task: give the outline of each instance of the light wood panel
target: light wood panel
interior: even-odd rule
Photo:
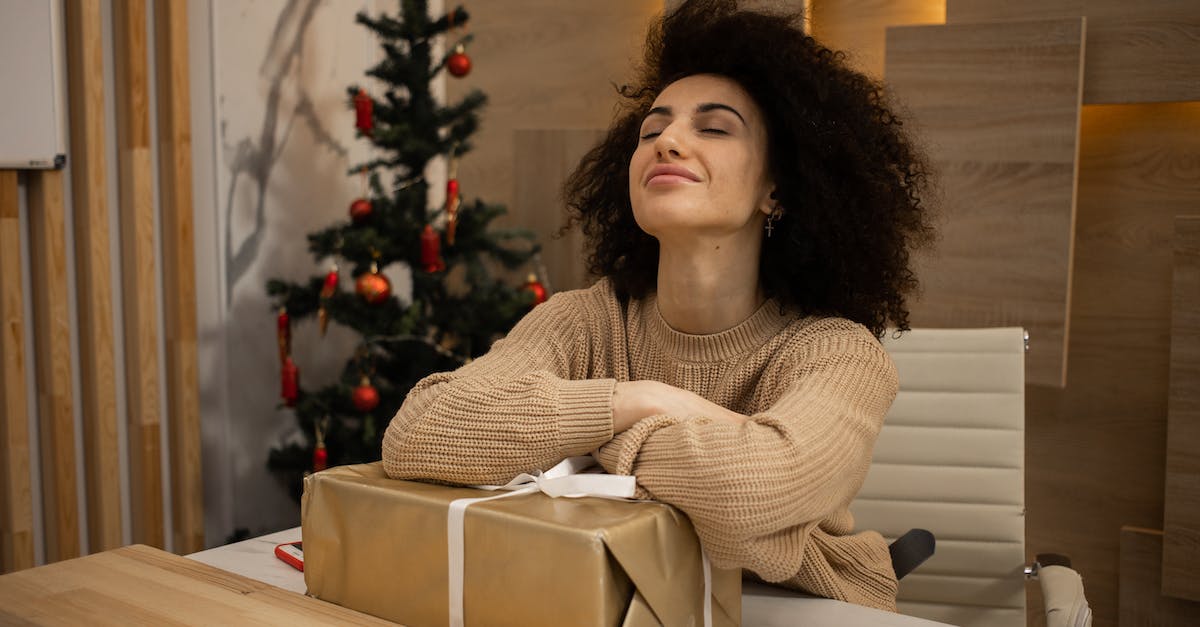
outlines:
[[[1119,627],[1192,627],[1200,613],[1200,603],[1164,596],[1160,591],[1163,542],[1163,531],[1132,527],[1123,527],[1120,531],[1120,580]]]
[[[753,10],[796,11],[807,11],[808,6],[812,0],[738,0],[738,5],[740,8]],[[666,0],[662,3],[665,10],[672,11],[682,4],[683,0]]]
[[[1164,507],[1163,594],[1200,602],[1200,204],[1193,215],[1176,217],[1175,225],[1167,438],[1166,451],[1166,481]]]
[[[613,85],[625,83],[633,60],[640,59],[642,42],[649,19],[663,9],[663,0],[618,0],[611,2],[561,2],[554,0],[512,0],[505,2],[478,2],[467,5],[472,17],[466,29],[476,38],[467,51],[473,61],[472,73],[461,79],[446,77],[448,100],[454,102],[472,89],[482,89],[489,97],[489,103],[482,113],[480,130],[473,138],[474,150],[465,157],[458,171],[464,196],[507,205],[511,216],[504,219],[505,225],[531,227],[541,222],[559,224],[566,218],[559,207],[553,213],[533,215],[515,206],[514,131],[545,128],[564,129],[608,128],[617,98]]]
[[[32,500],[30,478],[30,462],[26,391],[26,375],[24,337],[24,298],[22,280],[19,211],[18,172],[11,170],[0,170],[0,441],[0,502],[0,572],[9,572],[31,567],[34,563]]]
[[[874,78],[881,79],[884,75],[886,29],[892,26],[926,24],[942,24],[945,20],[946,0],[810,0],[810,21],[812,35],[825,46],[846,52],[852,66]]]
[[[115,76],[122,263],[122,280],[125,345],[125,371],[128,424],[131,517],[134,541],[160,547],[164,545],[158,366],[158,327],[157,323],[154,240],[153,170],[150,144],[146,6],[142,0],[117,0],[113,6]]]
[[[1098,627],[1114,624],[1119,572],[1118,530],[1123,524],[1162,529],[1169,353],[1174,216],[1200,206],[1200,103],[1094,106],[1083,108],[1071,332],[1071,368],[1065,390],[1031,386],[1027,389],[1027,543],[1033,552],[1055,551],[1069,554],[1085,580]]]
[[[145,546],[131,546],[0,577],[0,623],[18,625],[93,625],[233,625],[250,624],[295,625],[395,625],[380,619],[215,568],[211,566]]]
[[[174,550],[181,553],[191,553],[204,549],[203,495],[197,362],[196,285],[192,191],[192,160],[188,46],[187,5],[186,0],[168,0],[155,5],[160,210],[163,265],[164,322],[169,422],[173,534]]]
[[[901,103],[911,111],[916,136],[925,143],[943,191],[941,237],[935,252],[923,254],[915,265],[924,290],[912,311],[913,326],[944,327],[983,326],[1023,326],[1030,330],[1033,347],[1027,358],[1028,383],[1061,386],[1065,383],[1075,202],[1075,185],[1083,31],[1081,19],[995,24],[891,27],[887,32],[886,76]]]
[[[36,387],[38,396],[43,524],[45,531],[45,556],[47,563],[77,557],[80,553],[74,417],[73,412],[69,306],[63,195],[63,176],[61,171],[33,171],[28,173],[27,193],[30,230],[30,264],[32,272],[33,326],[36,356]]]
[[[558,233],[561,223],[545,217],[561,215],[564,207],[562,196],[562,184],[578,164],[583,155],[603,138],[604,131],[598,130],[520,130],[515,133],[514,149],[515,187],[514,219],[519,223],[528,225],[535,233],[542,246],[542,260],[547,270],[549,285],[555,292],[584,287],[587,283],[586,260],[584,256],[584,239],[578,228],[559,238]]]
[[[949,23],[1010,19],[1086,17],[1088,30],[1084,86],[1084,103],[1128,103],[1200,100],[1200,3],[1193,0],[1143,0],[1135,3],[1127,0],[1010,0],[1003,2],[992,0],[947,0],[946,19]]]
[[[72,212],[74,225],[76,293],[82,418],[84,438],[88,544],[92,551],[108,550],[122,545],[122,523],[116,402],[108,196],[106,167],[101,0],[80,0],[65,3],[67,60],[69,86],[70,138],[69,168],[72,176]]]

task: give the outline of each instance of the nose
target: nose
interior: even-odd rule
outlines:
[[[655,147],[656,155],[660,160],[668,157],[675,158],[680,158],[684,157],[685,150],[680,138],[677,128],[677,124],[673,122],[663,129],[655,140]]]

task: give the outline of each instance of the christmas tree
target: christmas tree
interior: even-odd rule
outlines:
[[[271,279],[266,287],[277,306],[283,405],[292,408],[305,439],[272,449],[268,463],[298,497],[302,473],[332,465],[379,460],[383,432],[413,384],[430,373],[453,369],[487,351],[494,339],[506,332],[532,305],[545,299],[545,291],[532,276],[523,286],[511,287],[495,276],[497,268],[517,269],[538,251],[529,230],[491,228],[491,222],[506,212],[501,205],[463,202],[456,173],[458,160],[472,148],[469,139],[479,126],[478,113],[487,98],[475,89],[456,104],[438,105],[430,90],[430,82],[443,70],[460,79],[471,71],[465,47],[471,38],[462,34],[469,15],[459,6],[436,20],[429,17],[426,0],[401,0],[399,16],[358,14],[356,19],[379,39],[386,57],[366,73],[384,86],[378,99],[360,85],[347,88],[359,139],[371,142],[373,157],[347,172],[366,181],[364,197],[351,201],[348,218],[308,235],[308,246],[316,261],[330,264],[328,272],[301,284]],[[291,356],[291,324],[316,316],[323,337],[327,324],[345,325],[362,338],[336,382],[311,392],[300,386],[298,368]],[[429,207],[427,171],[438,156],[447,159],[446,200],[437,207]],[[381,270],[392,264],[405,264],[412,275],[412,296],[404,301],[392,294],[390,282]],[[434,60],[435,44],[457,38],[449,53]],[[353,290],[342,285],[347,272],[353,279]]]

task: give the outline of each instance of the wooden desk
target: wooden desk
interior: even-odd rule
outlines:
[[[136,545],[0,576],[0,624],[39,625],[275,625],[394,625],[388,622],[143,545]]]

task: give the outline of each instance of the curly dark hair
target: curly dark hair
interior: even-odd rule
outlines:
[[[765,116],[768,138],[768,165],[784,215],[774,226],[780,234],[764,239],[759,272],[764,294],[807,315],[835,315],[863,324],[880,338],[888,326],[908,330],[906,298],[918,285],[910,264],[910,251],[933,240],[931,217],[921,199],[927,188],[927,165],[891,108],[881,85],[847,66],[844,53],[828,49],[801,30],[802,15],[740,11],[735,0],[691,0],[651,24],[636,82],[618,89],[622,97],[615,119],[605,138],[585,156],[563,187],[570,225],[580,224],[587,241],[589,270],[593,275],[608,277],[621,298],[639,298],[655,290],[659,241],[642,231],[634,219],[628,190],[629,162],[638,142],[640,126],[658,94],[671,83],[689,75],[716,74],[735,81],[750,94]]]

